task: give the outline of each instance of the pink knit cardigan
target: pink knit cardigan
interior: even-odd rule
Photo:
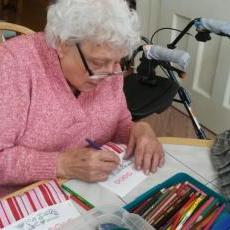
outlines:
[[[104,143],[111,141],[126,143],[128,139],[129,130],[131,125],[131,117],[127,107],[125,98],[123,92],[123,80],[121,76],[102,81],[93,91],[81,93],[79,97],[75,97],[65,79],[61,69],[56,51],[48,46],[45,40],[43,33],[36,33],[32,35],[20,36],[10,40],[0,45],[0,197],[27,184],[44,179],[56,178],[56,162],[59,153],[68,149],[77,148],[86,146],[85,138],[91,138],[95,140],[99,143]]]

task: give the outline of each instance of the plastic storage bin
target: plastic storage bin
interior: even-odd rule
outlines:
[[[128,212],[130,210],[140,202],[144,200],[149,198],[152,194],[159,191],[163,188],[166,188],[178,183],[187,181],[194,185],[198,188],[206,193],[207,195],[212,196],[218,199],[221,203],[225,203],[227,202],[225,198],[219,194],[209,188],[197,180],[185,173],[178,173],[176,174],[165,181],[153,187],[138,197],[136,199],[125,206],[124,205],[124,210],[125,208]]]
[[[225,203],[226,205],[224,210],[221,215],[221,216],[228,215],[230,214],[229,210],[227,208],[229,203],[228,202],[224,197],[212,190],[203,184],[192,177],[185,173],[178,173],[165,181],[153,187],[144,193],[128,204],[123,208],[127,210],[128,211],[130,211],[135,207],[141,202],[147,199],[153,195],[151,194],[153,194],[159,191],[163,188],[166,188],[179,183],[187,181],[194,185],[199,189],[206,193],[207,195],[215,197],[220,203]],[[217,219],[215,223],[218,223],[218,219]]]
[[[150,225],[142,218],[138,215],[127,212],[125,209],[114,206],[105,206],[103,207],[97,207],[89,211],[85,214],[60,226],[54,229],[77,230],[96,230],[107,229],[105,228],[100,228],[105,224],[113,224],[119,227],[115,229],[141,230],[152,230],[156,229],[154,228]]]

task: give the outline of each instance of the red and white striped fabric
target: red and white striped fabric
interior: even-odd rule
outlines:
[[[23,218],[40,209],[59,203],[63,202],[69,199],[69,198],[61,189],[55,180],[48,181],[50,182],[42,184],[35,188],[26,192],[22,195],[9,198],[5,200],[0,200],[0,228],[6,227],[6,226],[15,222],[18,220]]]

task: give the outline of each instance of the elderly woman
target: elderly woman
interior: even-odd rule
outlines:
[[[111,141],[128,145],[126,157],[135,156],[135,165],[138,170],[142,169],[147,174],[163,164],[164,159],[161,146],[149,125],[143,122],[132,123],[123,92],[123,83],[122,74],[119,63],[121,58],[129,54],[139,41],[138,20],[136,13],[128,8],[127,3],[123,0],[58,0],[48,8],[47,24],[44,33],[36,33],[11,39],[0,46],[0,171],[0,194],[3,195],[34,181],[58,177],[65,178],[75,178],[90,182],[106,180],[109,175],[119,164],[119,159],[113,152],[92,149],[88,147],[85,139],[90,138],[101,144]]]

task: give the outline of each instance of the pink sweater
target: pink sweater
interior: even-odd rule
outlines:
[[[48,47],[43,33],[37,33],[27,36],[20,36],[0,45],[0,197],[12,191],[35,181],[46,179],[55,178],[56,174],[56,162],[59,153],[68,149],[82,147],[86,146],[85,137],[91,138],[100,143],[104,143],[109,141],[122,142],[127,142],[131,119],[123,92],[123,81],[122,77],[115,77],[100,83],[92,92],[82,93],[77,99],[73,94],[64,77],[61,69],[56,51]]]

